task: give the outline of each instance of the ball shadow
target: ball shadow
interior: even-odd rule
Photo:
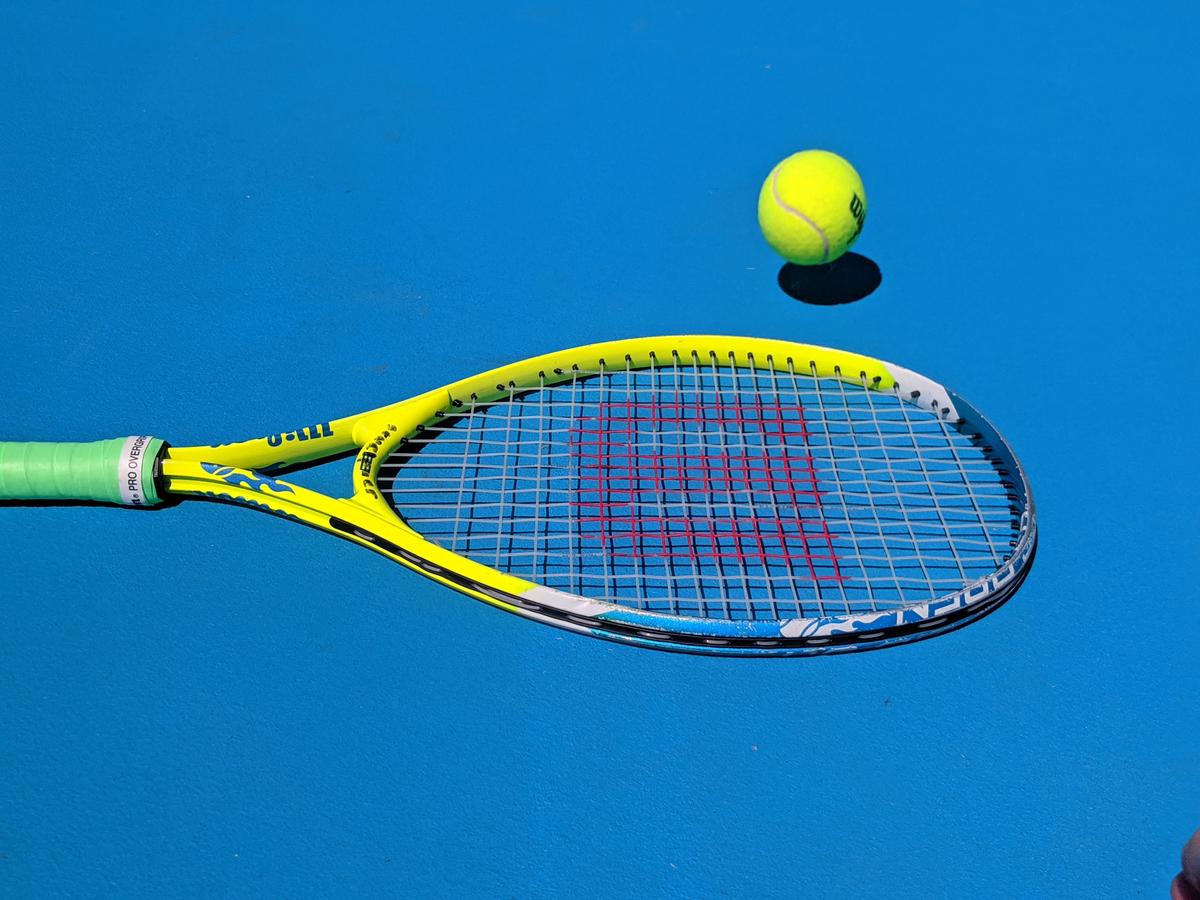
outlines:
[[[857,253],[849,252],[831,263],[814,266],[804,266],[788,263],[781,268],[778,275],[778,284],[783,291],[795,300],[815,305],[840,305],[858,301],[869,295],[878,288],[882,280],[880,268],[874,261]]]

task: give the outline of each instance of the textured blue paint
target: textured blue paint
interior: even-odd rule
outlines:
[[[1153,0],[1125,9],[1019,1],[1007,4],[522,4],[511,8],[432,6],[83,6],[9,3],[0,34],[0,372],[5,437],[30,441],[153,432],[181,445],[236,439],[384,403],[527,354],[630,333],[747,332],[857,349],[950,383],[991,416],[1029,468],[1042,523],[1039,558],[1023,591],[998,613],[949,636],[869,655],[755,662],[652,653],[543,628],[458,596],[346,541],[219,504],[191,503],[155,512],[63,507],[0,508],[0,893],[10,896],[465,896],[1161,897],[1200,815],[1200,757],[1194,381],[1197,317],[1196,4]],[[761,178],[788,152],[811,145],[843,152],[865,176],[871,211],[856,249],[880,263],[883,286],[859,304],[818,309],[785,298],[753,214]],[[349,461],[295,479],[331,491],[349,484]]]

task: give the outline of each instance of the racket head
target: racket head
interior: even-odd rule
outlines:
[[[221,497],[263,506],[366,545],[449,586],[513,613],[593,636],[656,649],[734,656],[804,656],[875,648],[940,634],[974,620],[1002,604],[1023,582],[1036,549],[1036,516],[1026,475],[1005,440],[972,405],[928,378],[864,355],[782,341],[714,336],[672,336],[609,342],[548,354],[486,372],[393,406],[325,425],[330,446],[357,445],[353,499],[335,500],[239,468],[209,464],[202,478],[215,478],[241,495]],[[269,467],[286,468],[278,445]]]
[[[413,434],[400,427],[376,452],[368,482],[427,541],[531,585],[510,600],[526,614],[618,640],[666,649],[744,655],[806,655],[908,641],[962,625],[1001,604],[1023,581],[1037,544],[1030,488],[1015,455],[992,425],[964,399],[907,369],[855,354],[806,345],[746,338],[687,336],[611,342],[528,360],[449,387],[447,407]]]

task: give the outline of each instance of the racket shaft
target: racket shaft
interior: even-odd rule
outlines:
[[[163,445],[160,439],[143,435],[89,442],[0,442],[0,500],[94,501],[136,506],[154,505],[160,501],[153,478],[154,462]]]

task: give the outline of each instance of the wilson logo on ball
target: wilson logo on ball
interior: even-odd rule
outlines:
[[[856,193],[852,195],[849,207],[851,213],[857,222],[857,226],[855,232],[855,238],[861,231],[865,222],[865,206],[861,198]]]

